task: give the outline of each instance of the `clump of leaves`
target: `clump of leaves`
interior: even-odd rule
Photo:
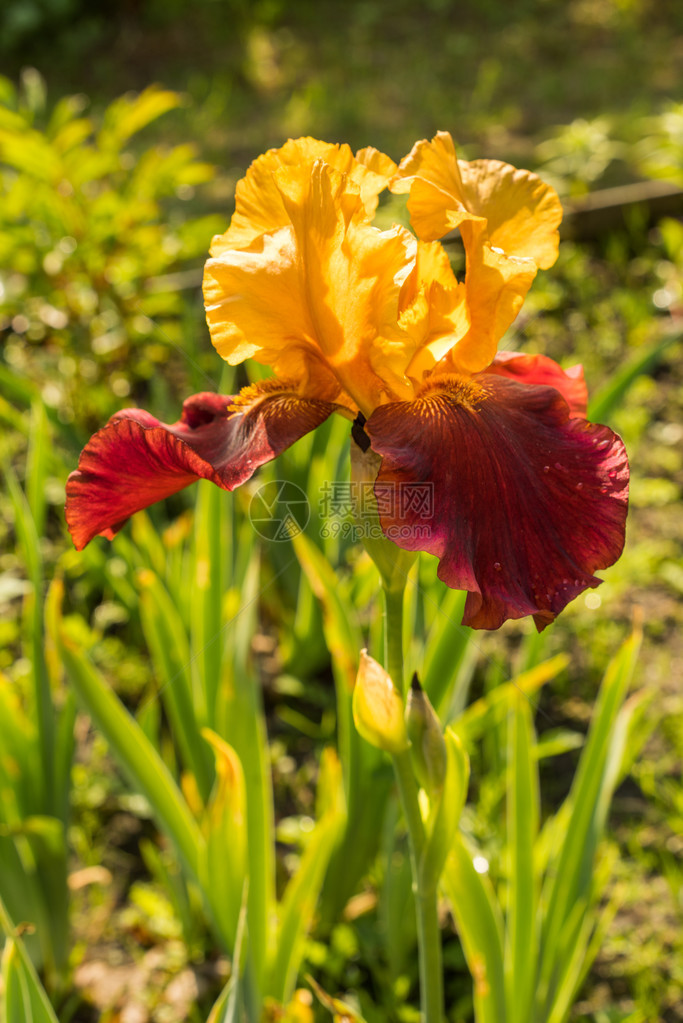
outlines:
[[[158,365],[181,336],[183,265],[204,255],[211,234],[221,226],[211,217],[188,219],[173,207],[173,200],[191,200],[196,187],[212,179],[214,168],[199,159],[194,145],[154,146],[135,152],[138,133],[183,102],[180,95],[156,86],[115,99],[99,117],[86,116],[87,96],[65,96],[48,112],[44,82],[36,70],[27,70],[19,90],[8,79],[0,78],[0,297],[0,330],[4,335],[5,358],[15,375],[32,377],[41,383],[45,402],[65,421],[85,422],[111,411],[116,398],[126,398],[138,381],[152,378]]]

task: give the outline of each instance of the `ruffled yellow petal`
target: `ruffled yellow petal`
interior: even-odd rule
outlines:
[[[448,353],[443,369],[448,372],[478,373],[490,365],[496,354],[500,339],[517,316],[537,271],[536,265],[533,259],[506,255],[486,242],[480,223],[461,224],[461,230],[467,254],[467,266],[465,286],[469,323],[469,328],[464,336]]]
[[[506,255],[533,259],[538,268],[545,269],[553,265],[557,258],[559,242],[558,228],[562,218],[562,207],[556,192],[535,174],[496,160],[478,160],[470,162],[459,161],[461,192],[461,201],[471,213],[487,219],[486,235],[490,245],[503,251]]]
[[[438,242],[419,242],[415,267],[403,288],[399,324],[414,340],[414,354],[402,371],[419,388],[424,378],[455,344],[463,338],[469,327],[469,316],[467,307],[465,286],[455,278],[447,254]]]
[[[487,241],[508,255],[534,259],[539,268],[550,267],[557,257],[559,240],[558,227],[562,217],[562,208],[556,192],[536,175],[496,160],[479,160],[470,162],[458,160],[452,138],[448,132],[439,132],[431,141],[421,140],[402,161],[390,186],[393,192],[410,192],[409,207],[412,225],[420,238],[431,241],[442,236],[465,221],[484,221]]]
[[[274,175],[286,172],[290,191],[298,192],[299,202],[304,197],[313,164],[320,160],[342,173],[358,187],[365,211],[370,219],[376,208],[379,193],[385,188],[397,169],[396,164],[388,157],[371,147],[359,151],[355,158],[348,144],[333,144],[306,137],[286,142],[280,149],[272,149],[256,159],[236,187],[236,206],[230,226],[225,233],[214,237],[211,248],[211,256],[219,256],[225,249],[249,247],[261,234],[271,233],[289,222]]]
[[[342,402],[346,395],[367,414],[401,381],[388,381],[382,366],[411,339],[398,326],[400,291],[415,262],[416,240],[400,226],[382,233],[368,224],[363,197],[346,176],[319,160],[304,180],[284,167],[270,177],[288,224],[254,241],[247,250],[226,248],[206,263],[204,288],[207,316],[213,344],[232,365],[250,357],[276,368],[277,374],[302,381],[302,394]],[[333,394],[332,380],[336,380],[337,394]]]
[[[465,281],[470,329],[445,358],[445,370],[482,371],[493,360],[499,340],[516,316],[538,268],[550,267],[557,257],[562,210],[557,194],[534,174],[495,160],[458,161],[451,136],[441,131],[432,140],[418,142],[401,164],[391,187],[396,192],[411,191],[408,204],[412,224],[419,237],[428,240],[440,237],[457,226],[460,230],[466,250],[467,268]]]
[[[463,220],[478,216],[466,207],[461,198],[462,187],[459,164],[452,138],[448,132],[439,132],[431,141],[423,140],[416,143],[410,153],[401,161],[396,175],[389,184],[393,193],[410,193],[408,207],[411,217],[411,223],[419,238],[429,241],[438,239],[459,226]]]

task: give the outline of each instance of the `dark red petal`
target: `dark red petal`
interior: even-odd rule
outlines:
[[[523,384],[550,386],[559,391],[568,403],[572,416],[585,418],[586,414],[588,395],[582,365],[575,365],[564,371],[554,360],[541,354],[527,354],[512,352],[498,352],[492,364],[483,373],[501,375]]]
[[[118,413],[91,438],[81,454],[79,465],[67,481],[66,521],[76,548],[81,549],[97,534],[111,538],[132,514],[175,493],[202,477],[211,480],[223,489],[232,490],[250,478],[259,466],[267,463],[309,431],[321,424],[335,408],[330,403],[299,398],[289,385],[273,380],[248,388],[236,397],[205,393],[194,395],[185,401],[180,421],[167,426],[142,409],[128,409]]]
[[[450,586],[468,590],[463,623],[477,628],[497,629],[505,620],[533,615],[540,631],[582,590],[600,584],[593,571],[610,566],[622,552],[628,495],[628,462],[622,441],[606,427],[570,417],[567,404],[554,388],[522,385],[502,376],[486,375],[469,382],[455,377],[439,377],[415,401],[386,404],[375,410],[365,426],[374,450],[384,458],[375,486],[384,532],[404,549],[428,551],[441,559],[437,575]],[[425,512],[425,485],[432,490],[433,510]]]

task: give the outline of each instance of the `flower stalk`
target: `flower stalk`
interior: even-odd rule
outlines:
[[[420,869],[425,845],[425,830],[418,802],[418,790],[409,749],[392,755],[405,820],[408,831],[417,922],[421,1011],[423,1023],[444,1023],[443,977],[440,933],[437,908],[437,891],[438,877],[428,876]],[[383,585],[385,605],[385,664],[390,675],[400,692],[404,691],[403,645],[403,601],[405,581],[391,589]]]

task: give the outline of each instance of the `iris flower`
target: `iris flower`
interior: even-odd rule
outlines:
[[[580,366],[564,370],[546,356],[496,352],[501,338],[516,316],[538,269],[550,267],[557,257],[561,207],[556,193],[535,175],[495,160],[459,161],[450,135],[440,131],[431,141],[419,141],[399,165],[370,147],[353,155],[349,147],[302,138],[259,156],[236,187],[236,210],[227,232],[213,239],[203,285],[209,333],[217,352],[233,366],[251,358],[274,369],[274,376],[230,396],[202,392],[186,399],[179,422],[168,426],[141,409],[123,409],[89,440],[68,482],[66,517],[75,545],[81,550],[96,534],[111,538],[132,514],[204,477],[231,491],[335,411],[354,421],[379,459],[376,485],[382,530],[406,550],[425,550],[439,559],[438,575],[447,585],[468,591],[463,622],[475,628],[496,629],[506,620],[532,615],[540,631],[582,590],[600,584],[594,573],[611,565],[622,551],[628,494],[628,462],[622,441],[607,427],[586,422],[586,388]],[[372,223],[381,190],[406,193],[414,234],[399,225],[383,231]],[[388,488],[427,485],[434,497],[426,531],[423,508],[381,501]],[[460,232],[466,255],[465,279],[458,281],[439,239],[456,229]]]

